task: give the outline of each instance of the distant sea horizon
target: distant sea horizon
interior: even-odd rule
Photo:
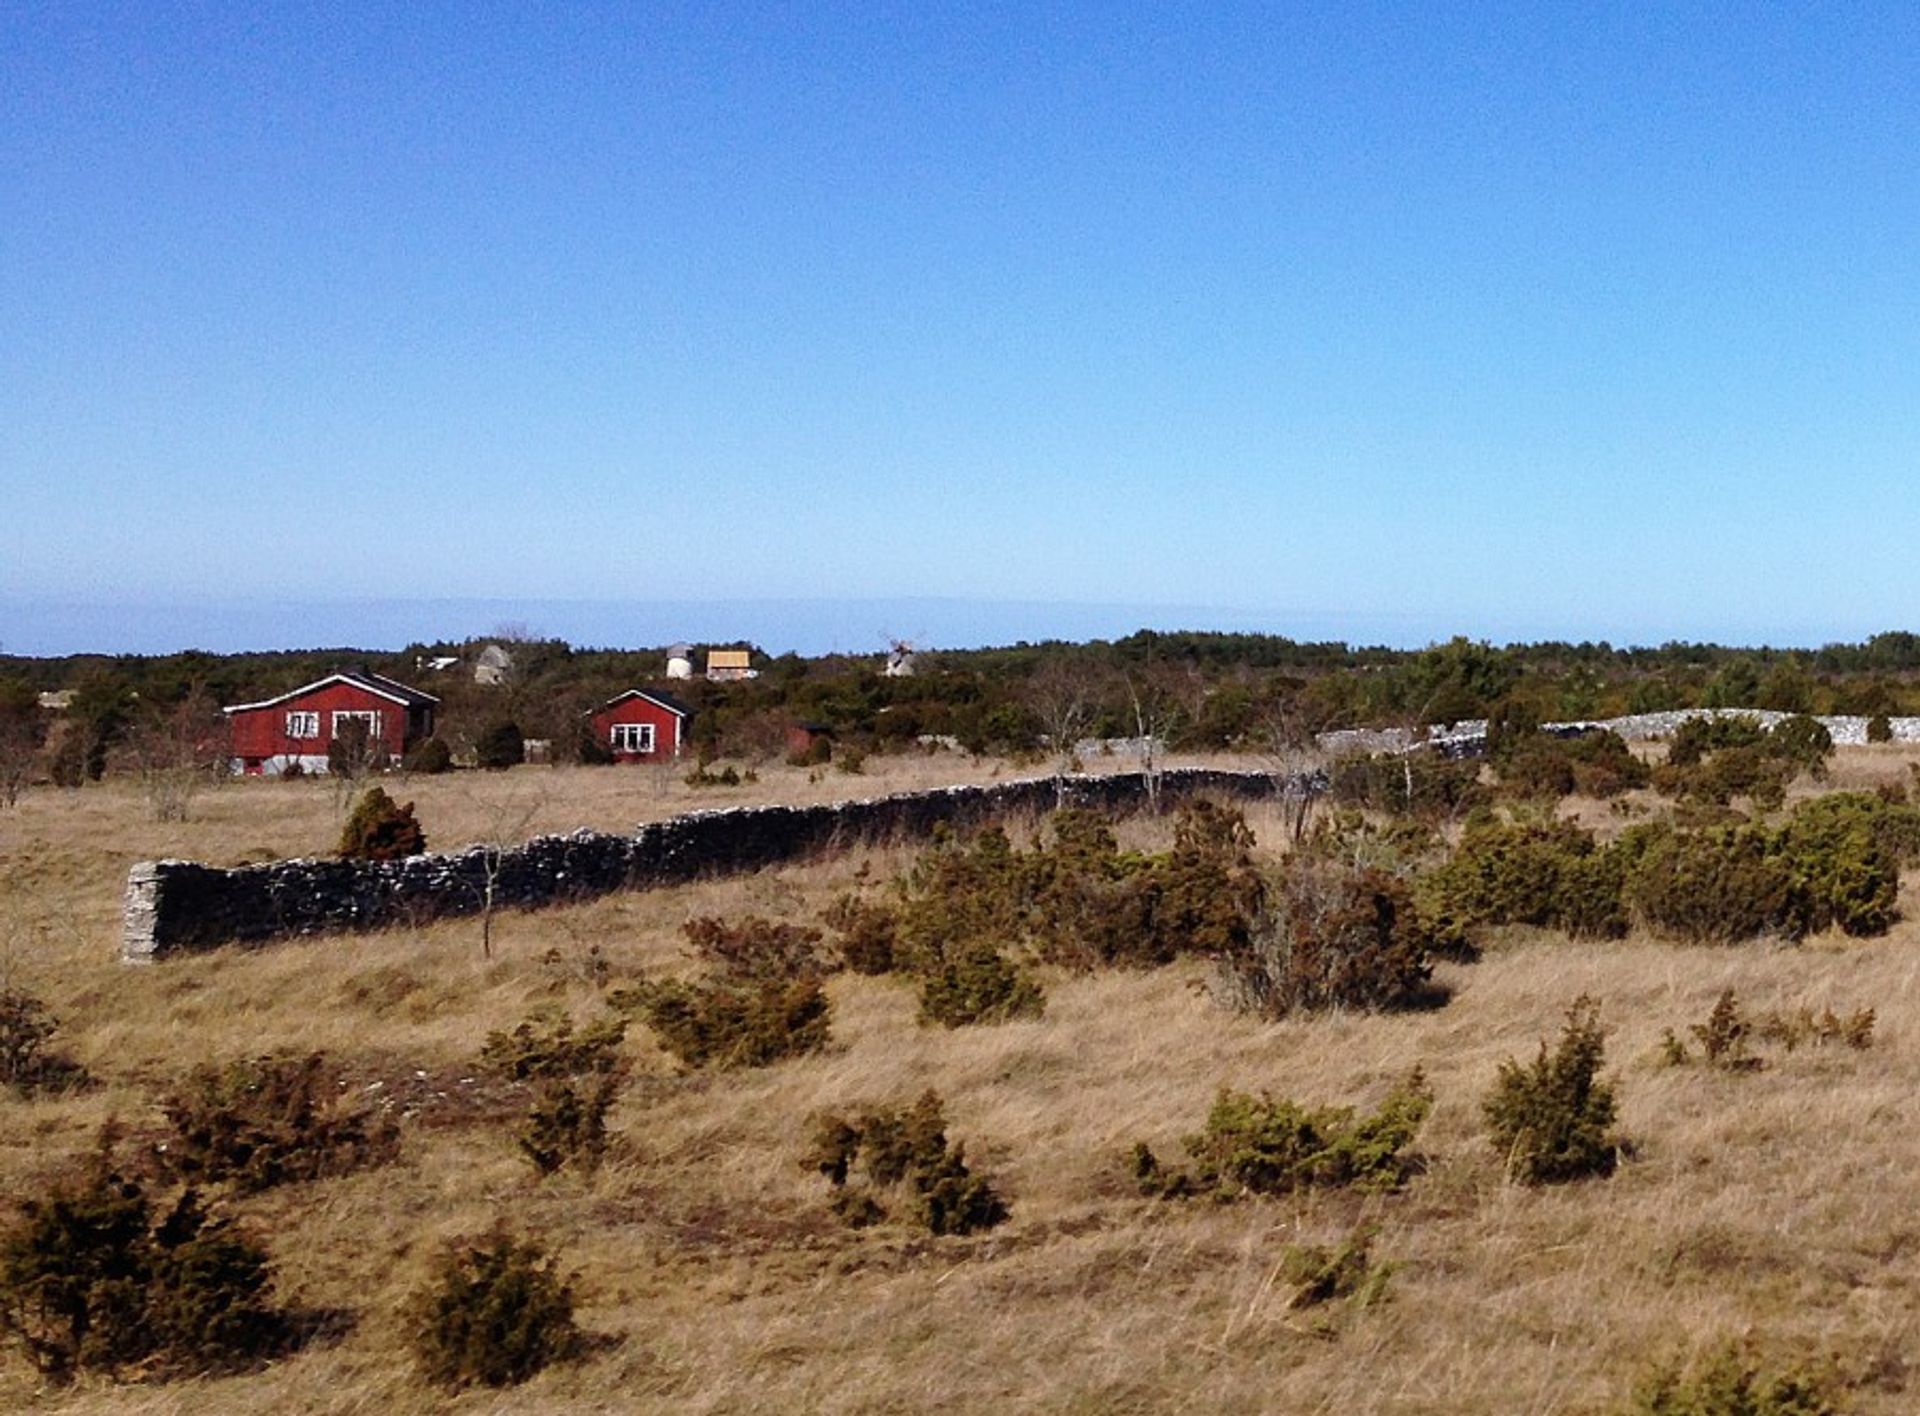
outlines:
[[[1496,642],[1607,641],[1619,647],[1682,640],[1737,646],[1805,647],[1860,640],[1885,628],[1782,626],[1766,632],[1729,624],[1624,627],[1610,632],[1445,613],[1263,609],[1192,604],[1007,600],[923,596],[802,600],[748,599],[646,601],[507,598],[427,598],[117,602],[0,597],[0,655],[48,659],[80,654],[157,656],[192,650],[219,654],[340,649],[392,652],[416,643],[459,642],[505,635],[563,640],[577,648],[632,650],[673,644],[749,641],[769,653],[878,655],[897,639],[928,650],[994,647],[1024,642],[1110,640],[1141,630],[1273,634],[1300,641],[1415,649],[1459,635]]]

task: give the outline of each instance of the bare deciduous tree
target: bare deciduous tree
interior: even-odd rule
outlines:
[[[1320,748],[1307,717],[1295,699],[1281,698],[1267,702],[1258,719],[1258,750],[1271,780],[1290,842],[1297,845],[1305,836],[1315,804],[1324,793],[1325,754]]]
[[[128,749],[157,821],[185,821],[193,799],[203,787],[222,781],[230,769],[231,751],[230,721],[203,686],[196,685],[178,702],[170,706],[143,705],[127,738]]]
[[[1077,748],[1095,713],[1097,699],[1093,677],[1087,670],[1052,655],[1030,675],[1020,690],[1020,700],[1039,723],[1055,766],[1056,802],[1064,806],[1067,776],[1080,770]]]

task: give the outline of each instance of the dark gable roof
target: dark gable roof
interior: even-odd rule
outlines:
[[[596,711],[606,711],[632,698],[638,697],[651,702],[682,718],[691,717],[694,709],[664,691],[629,689],[609,700]]]
[[[410,708],[438,705],[440,699],[381,675],[362,670],[337,672],[270,699],[226,707],[223,711],[229,714],[272,707],[295,700],[333,683],[347,683]]]

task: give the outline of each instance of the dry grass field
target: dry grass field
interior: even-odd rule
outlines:
[[[1440,966],[1452,1000],[1432,1012],[1260,1022],[1219,1010],[1196,962],[1149,973],[1050,974],[1044,1019],[947,1031],[917,1026],[912,990],[895,979],[835,976],[831,1049],[766,1069],[684,1077],[637,1024],[625,1044],[634,1074],[612,1118],[613,1150],[597,1173],[537,1180],[510,1140],[511,1102],[472,1067],[485,1036],[544,1006],[602,1012],[590,949],[618,981],[687,968],[678,927],[694,914],[811,919],[850,882],[884,879],[908,859],[900,849],[497,921],[490,961],[473,920],[123,968],[117,961],[118,907],[128,864],[161,855],[225,862],[326,851],[342,817],[327,783],[241,782],[204,794],[186,824],[153,823],[132,786],[33,790],[0,818],[0,971],[50,1003],[66,1046],[102,1083],[74,1096],[0,1100],[0,1196],[27,1196],[114,1117],[134,1135],[156,1124],[155,1090],[198,1063],[320,1048],[405,1119],[396,1166],[272,1190],[236,1205],[274,1252],[282,1299],[354,1314],[351,1331],[249,1375],[215,1380],[46,1387],[15,1353],[0,1359],[0,1409],[145,1413],[487,1411],[1601,1412],[1618,1408],[1645,1367],[1739,1339],[1774,1363],[1829,1362],[1854,1410],[1893,1413],[1920,1407],[1920,1176],[1920,882],[1909,882],[1904,921],[1882,938],[1712,949],[1510,933],[1476,963]],[[1222,1085],[1369,1108],[1416,1062],[1438,1098],[1418,1141],[1427,1169],[1398,1195],[1321,1194],[1227,1205],[1142,1200],[1125,1171],[1135,1139],[1173,1156]],[[551,1245],[578,1276],[582,1324],[606,1341],[518,1389],[445,1398],[413,1375],[397,1315],[441,1242],[500,1222]],[[437,849],[509,829],[615,828],[692,807],[861,795],[1012,771],[951,758],[873,762],[861,778],[774,768],[739,791],[692,791],[673,777],[626,770],[519,769],[401,783]],[[1011,1221],[981,1236],[935,1239],[896,1225],[845,1229],[800,1157],[814,1112],[909,1099],[931,1086],[946,1099],[950,1132],[1011,1204]],[[1631,1156],[1613,1178],[1538,1191],[1507,1184],[1479,1112],[1502,1059],[1530,1056],[1580,993],[1599,998]],[[1745,1074],[1661,1065],[1660,1036],[1701,1020],[1729,986],[1749,1008],[1878,1009],[1871,1049],[1804,1047]],[[1337,1240],[1363,1220],[1376,1224],[1375,1255],[1396,1265],[1380,1305],[1293,1310],[1280,1264],[1288,1244]],[[1885,748],[1841,752],[1836,785],[1905,778],[1913,754]],[[1165,826],[1139,822],[1128,839],[1156,841]]]

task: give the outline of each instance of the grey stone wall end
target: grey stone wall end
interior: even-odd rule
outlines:
[[[148,861],[134,864],[129,871],[123,908],[121,962],[131,965],[146,965],[154,962],[158,951],[157,929],[162,862]]]

